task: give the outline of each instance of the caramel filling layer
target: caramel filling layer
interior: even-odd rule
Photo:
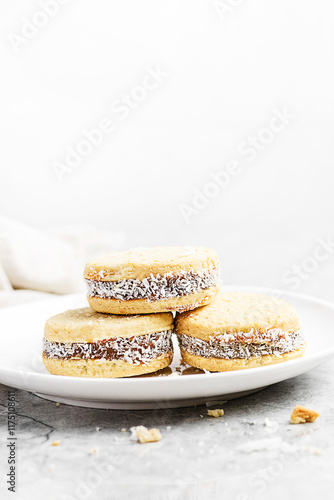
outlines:
[[[168,353],[172,354],[173,350],[171,337],[172,331],[161,332],[143,335],[139,335],[126,338],[117,337],[90,343],[65,343],[51,342],[44,338],[43,345],[43,355],[48,358],[69,360],[67,359],[92,359],[123,360],[131,364],[149,363],[149,362],[163,354]]]
[[[246,359],[255,356],[273,355],[280,356],[285,353],[299,349],[305,342],[303,334],[299,329],[285,336],[276,342],[256,342],[224,342],[215,340],[205,341],[188,335],[182,334],[177,335],[180,346],[180,348],[185,350],[190,354],[206,357],[214,357],[224,359]]]
[[[143,280],[133,279],[118,281],[109,281],[85,280],[89,297],[94,297],[121,300],[122,301],[140,299],[144,299],[148,301],[153,301],[173,298],[192,294],[196,292],[210,288],[218,284],[219,276],[219,268],[207,269],[200,272],[184,272],[177,274],[151,275]]]

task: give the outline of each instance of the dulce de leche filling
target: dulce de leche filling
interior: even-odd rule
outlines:
[[[122,360],[132,364],[146,364],[163,354],[168,353],[172,353],[172,330],[143,335],[139,335],[126,338],[117,337],[90,343],[85,342],[79,343],[65,343],[51,342],[46,339],[43,342],[43,355],[48,358],[68,360],[69,359],[89,359]]]
[[[152,274],[142,280],[136,279],[131,279],[119,281],[109,281],[85,280],[89,297],[94,297],[121,300],[122,301],[140,299],[144,299],[148,301],[153,301],[173,298],[192,294],[196,292],[210,288],[217,285],[219,277],[219,267],[211,269],[207,269],[197,272],[184,272],[177,274],[154,275]]]
[[[185,350],[190,354],[206,357],[214,357],[224,359],[246,359],[254,356],[258,357],[268,355],[280,356],[285,353],[299,349],[305,342],[303,334],[301,330],[297,330],[292,332],[279,332],[277,328],[269,341],[269,334],[265,342],[261,335],[258,339],[252,334],[248,336],[248,341],[244,339],[240,342],[240,336],[242,339],[242,332],[236,335],[234,341],[230,335],[229,339],[222,340],[222,337],[207,341],[184,334],[178,334],[178,340],[181,349]]]

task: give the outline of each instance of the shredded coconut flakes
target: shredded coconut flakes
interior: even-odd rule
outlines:
[[[157,357],[165,353],[172,352],[172,331],[161,332],[124,338],[119,337],[92,343],[85,342],[81,343],[63,343],[51,342],[44,339],[43,351],[45,356],[54,359],[122,359],[131,364],[148,363]]]
[[[142,280],[136,279],[131,279],[119,281],[109,281],[85,280],[89,297],[95,297],[113,299],[124,301],[126,300],[143,299],[151,301],[173,298],[192,294],[200,290],[204,290],[213,287],[218,283],[219,275],[219,268],[193,272],[184,272],[177,274],[168,273],[163,275],[158,274],[147,277]]]
[[[285,340],[281,340],[276,343],[275,342],[268,344],[262,342],[257,343],[224,342],[211,340],[207,341],[183,334],[177,334],[181,349],[185,350],[192,354],[205,357],[214,357],[224,359],[230,359],[239,358],[246,359],[252,356],[258,356],[271,355],[280,356],[285,353],[298,349],[304,344],[304,337],[302,332],[298,330],[287,335]]]

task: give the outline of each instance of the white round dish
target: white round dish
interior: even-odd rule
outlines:
[[[48,373],[41,361],[42,343],[44,324],[47,318],[67,309],[85,306],[87,301],[83,295],[71,295],[12,307],[0,310],[0,322],[2,334],[0,356],[0,382],[12,387],[29,391],[47,399],[67,404],[97,408],[134,409],[162,408],[198,405],[213,400],[227,400],[246,395],[287,379],[300,375],[316,367],[334,354],[334,336],[332,331],[334,323],[334,305],[325,301],[296,293],[257,287],[224,287],[224,291],[244,291],[265,293],[281,297],[294,305],[299,311],[306,336],[307,346],[306,354],[301,358],[269,366],[231,372],[184,374],[186,367],[181,367],[177,351],[172,367],[173,376],[151,376],[117,379],[96,379],[56,376]]]

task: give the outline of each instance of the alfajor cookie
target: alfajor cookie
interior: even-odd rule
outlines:
[[[126,377],[151,373],[166,367],[171,363],[173,356],[173,349],[171,337],[173,330],[173,317],[171,313],[156,314],[136,316],[105,315],[92,311],[89,307],[74,310],[70,310],[52,317],[46,321],[43,345],[43,362],[48,371],[53,374],[83,377]]]
[[[89,305],[96,311],[115,314],[138,314],[171,311],[186,311],[210,303],[218,292],[219,276],[219,261],[218,254],[213,250],[200,247],[156,247],[154,248],[140,248],[124,252],[118,252],[88,262],[85,268],[84,275],[87,288]]]
[[[241,292],[237,293],[222,293],[210,304],[190,312],[176,315],[176,331],[183,359],[190,365],[210,371],[227,371],[258,367],[281,362],[303,356],[305,349],[305,342],[298,314],[295,308],[286,302],[277,298],[261,294]]]

